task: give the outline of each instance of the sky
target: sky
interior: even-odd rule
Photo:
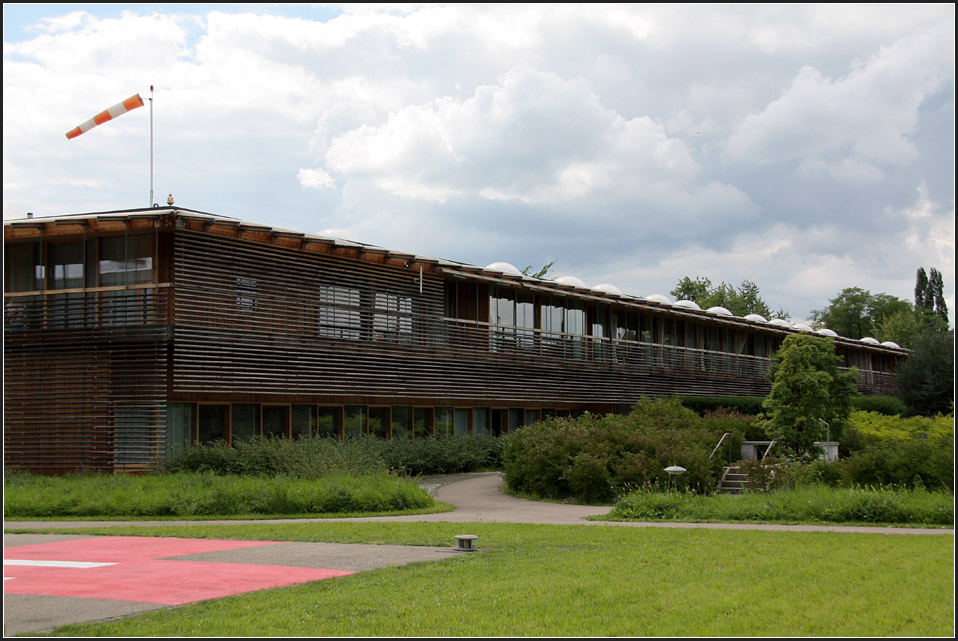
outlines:
[[[150,86],[153,98],[153,202],[164,203],[171,192],[178,206],[310,233],[341,227],[365,243],[483,266],[498,261],[536,268],[556,260],[551,276],[575,275],[590,286],[609,282],[630,295],[668,294],[684,276],[734,284],[755,281],[769,307],[802,321],[849,286],[912,300],[917,267],[941,270],[953,327],[955,301],[955,5],[576,5],[3,4],[3,217],[33,213],[37,216],[146,207],[151,203]],[[67,141],[65,132],[137,92],[148,104]]]

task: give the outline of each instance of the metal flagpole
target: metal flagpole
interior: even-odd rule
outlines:
[[[152,207],[154,203],[154,151],[153,147],[154,143],[153,136],[153,96],[154,88],[152,84],[150,87],[150,144],[150,198],[149,207]]]

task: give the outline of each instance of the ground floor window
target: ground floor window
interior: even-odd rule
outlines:
[[[195,443],[203,444],[220,440],[231,443],[260,438],[300,438],[304,437],[339,438],[374,436],[381,438],[410,438],[432,436],[502,435],[546,418],[570,414],[570,410],[515,408],[466,407],[434,407],[351,405],[329,406],[309,404],[255,403],[204,403],[174,402],[167,405],[166,454],[171,454],[176,448]],[[131,416],[128,430],[134,429]],[[139,456],[130,451],[126,457]]]

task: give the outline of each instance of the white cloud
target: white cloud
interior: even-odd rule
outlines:
[[[311,188],[322,190],[335,188],[336,182],[331,176],[321,169],[300,169],[297,175],[297,179],[302,187]]]
[[[919,108],[926,97],[939,90],[948,77],[953,77],[954,28],[942,25],[918,37],[903,38],[860,61],[854,61],[848,75],[835,79],[826,77],[810,65],[801,68],[784,93],[758,113],[748,115],[728,139],[727,156],[736,161],[764,164],[794,162],[799,164],[798,174],[808,176],[823,172],[851,182],[875,182],[888,169],[914,162],[918,152],[910,137],[915,132]]]
[[[907,297],[917,265],[938,266],[954,299],[954,5],[862,6],[851,5],[360,5],[336,11],[307,5],[254,6],[245,13],[222,10],[199,14],[188,4],[167,15],[147,5],[127,13],[93,4],[84,11],[57,7],[4,44],[4,200],[36,214],[132,207],[146,201],[149,142],[147,109],[139,110],[67,143],[63,132],[112,104],[155,83],[156,189],[175,194],[179,205],[295,228],[349,227],[363,241],[478,264],[504,260],[522,265],[560,259],[558,266],[592,282],[613,282],[629,293],[667,292],[681,276],[707,275],[715,281],[756,280],[772,307],[786,307],[800,317],[850,285]],[[6,19],[18,5],[4,5]]]

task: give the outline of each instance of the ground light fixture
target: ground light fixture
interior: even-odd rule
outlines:
[[[478,549],[476,543],[478,536],[476,535],[455,535],[456,545],[456,551],[475,551]]]
[[[681,466],[673,465],[663,469],[670,475],[672,487],[673,492],[676,488],[676,477],[681,474],[686,472],[687,470]]]

